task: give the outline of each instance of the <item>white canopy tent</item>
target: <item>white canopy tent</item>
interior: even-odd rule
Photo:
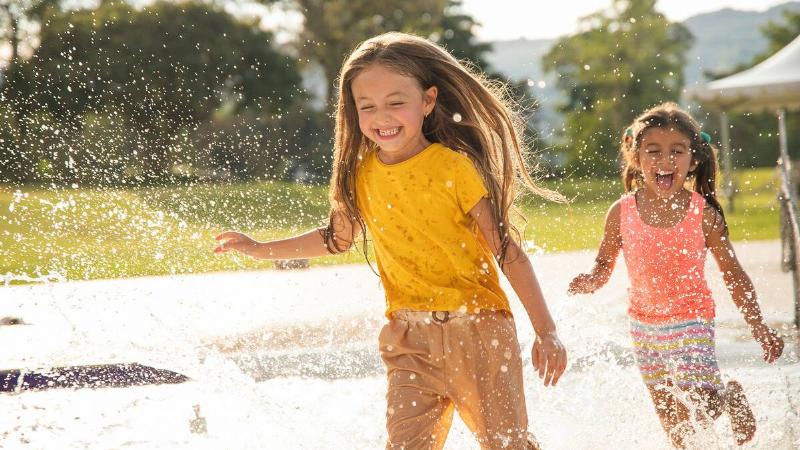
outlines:
[[[800,269],[797,264],[800,253],[800,231],[798,227],[797,208],[793,189],[789,178],[790,168],[786,130],[786,111],[800,108],[800,35],[785,47],[764,61],[749,69],[695,88],[687,90],[687,97],[719,111],[721,119],[721,138],[723,146],[723,166],[726,173],[723,189],[730,204],[732,195],[730,151],[727,112],[757,112],[767,110],[776,112],[778,119],[780,154],[778,162],[781,169],[781,194],[782,210],[786,212],[787,228],[791,237],[790,243],[791,257],[789,262],[793,273],[795,296],[795,326],[800,328]]]

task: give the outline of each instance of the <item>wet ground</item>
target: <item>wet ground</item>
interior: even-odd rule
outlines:
[[[0,316],[21,319],[21,324],[0,326],[0,370],[125,364],[137,363],[186,375],[192,380],[179,384],[96,389],[51,389],[0,394],[0,448],[173,448],[378,449],[384,446],[385,433],[383,424],[385,383],[375,341],[383,319],[384,300],[378,279],[366,266],[356,265],[287,272],[273,271],[81,282],[65,282],[0,288]],[[557,388],[542,388],[530,365],[531,327],[517,300],[512,300],[526,365],[526,391],[532,428],[547,449],[602,448],[669,448],[631,357],[627,332],[624,264],[620,264],[608,285],[593,296],[569,297],[564,293],[571,277],[590,266],[593,255],[590,251],[534,255],[534,266],[570,357],[570,367]],[[787,351],[778,363],[768,366],[725,290],[713,261],[708,264],[708,278],[717,299],[718,356],[724,377],[738,379],[746,390],[759,424],[755,440],[743,448],[784,449],[800,448],[800,363],[790,326],[793,315],[791,278],[780,271],[778,242],[757,242],[735,245],[744,266],[753,279],[767,320],[787,337]],[[457,419],[446,445],[449,450],[478,448],[462,423]],[[717,442],[705,447],[734,448],[726,417],[716,423]]]

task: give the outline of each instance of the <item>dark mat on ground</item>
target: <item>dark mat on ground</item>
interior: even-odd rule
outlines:
[[[168,370],[155,368],[135,363],[110,364],[58,367],[45,369],[29,370],[0,370],[0,392],[28,391],[64,388],[72,389],[83,388],[126,387],[159,384],[174,384],[186,382],[189,378],[181,374]]]

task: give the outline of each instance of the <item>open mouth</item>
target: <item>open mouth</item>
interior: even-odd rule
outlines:
[[[397,135],[400,131],[400,127],[392,127],[394,128],[377,129],[375,130],[377,135],[382,138],[390,138]]]
[[[655,178],[656,180],[656,184],[658,188],[665,191],[669,190],[672,186],[674,177],[674,172],[670,171],[669,172],[663,171],[658,171]]]

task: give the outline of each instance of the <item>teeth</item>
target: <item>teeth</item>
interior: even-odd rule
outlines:
[[[399,128],[395,127],[396,128],[386,129],[379,129],[378,131],[379,135],[384,136],[390,136],[395,135],[399,132]]]
[[[656,175],[672,175],[673,173],[672,171],[666,172],[668,171],[657,171]]]

